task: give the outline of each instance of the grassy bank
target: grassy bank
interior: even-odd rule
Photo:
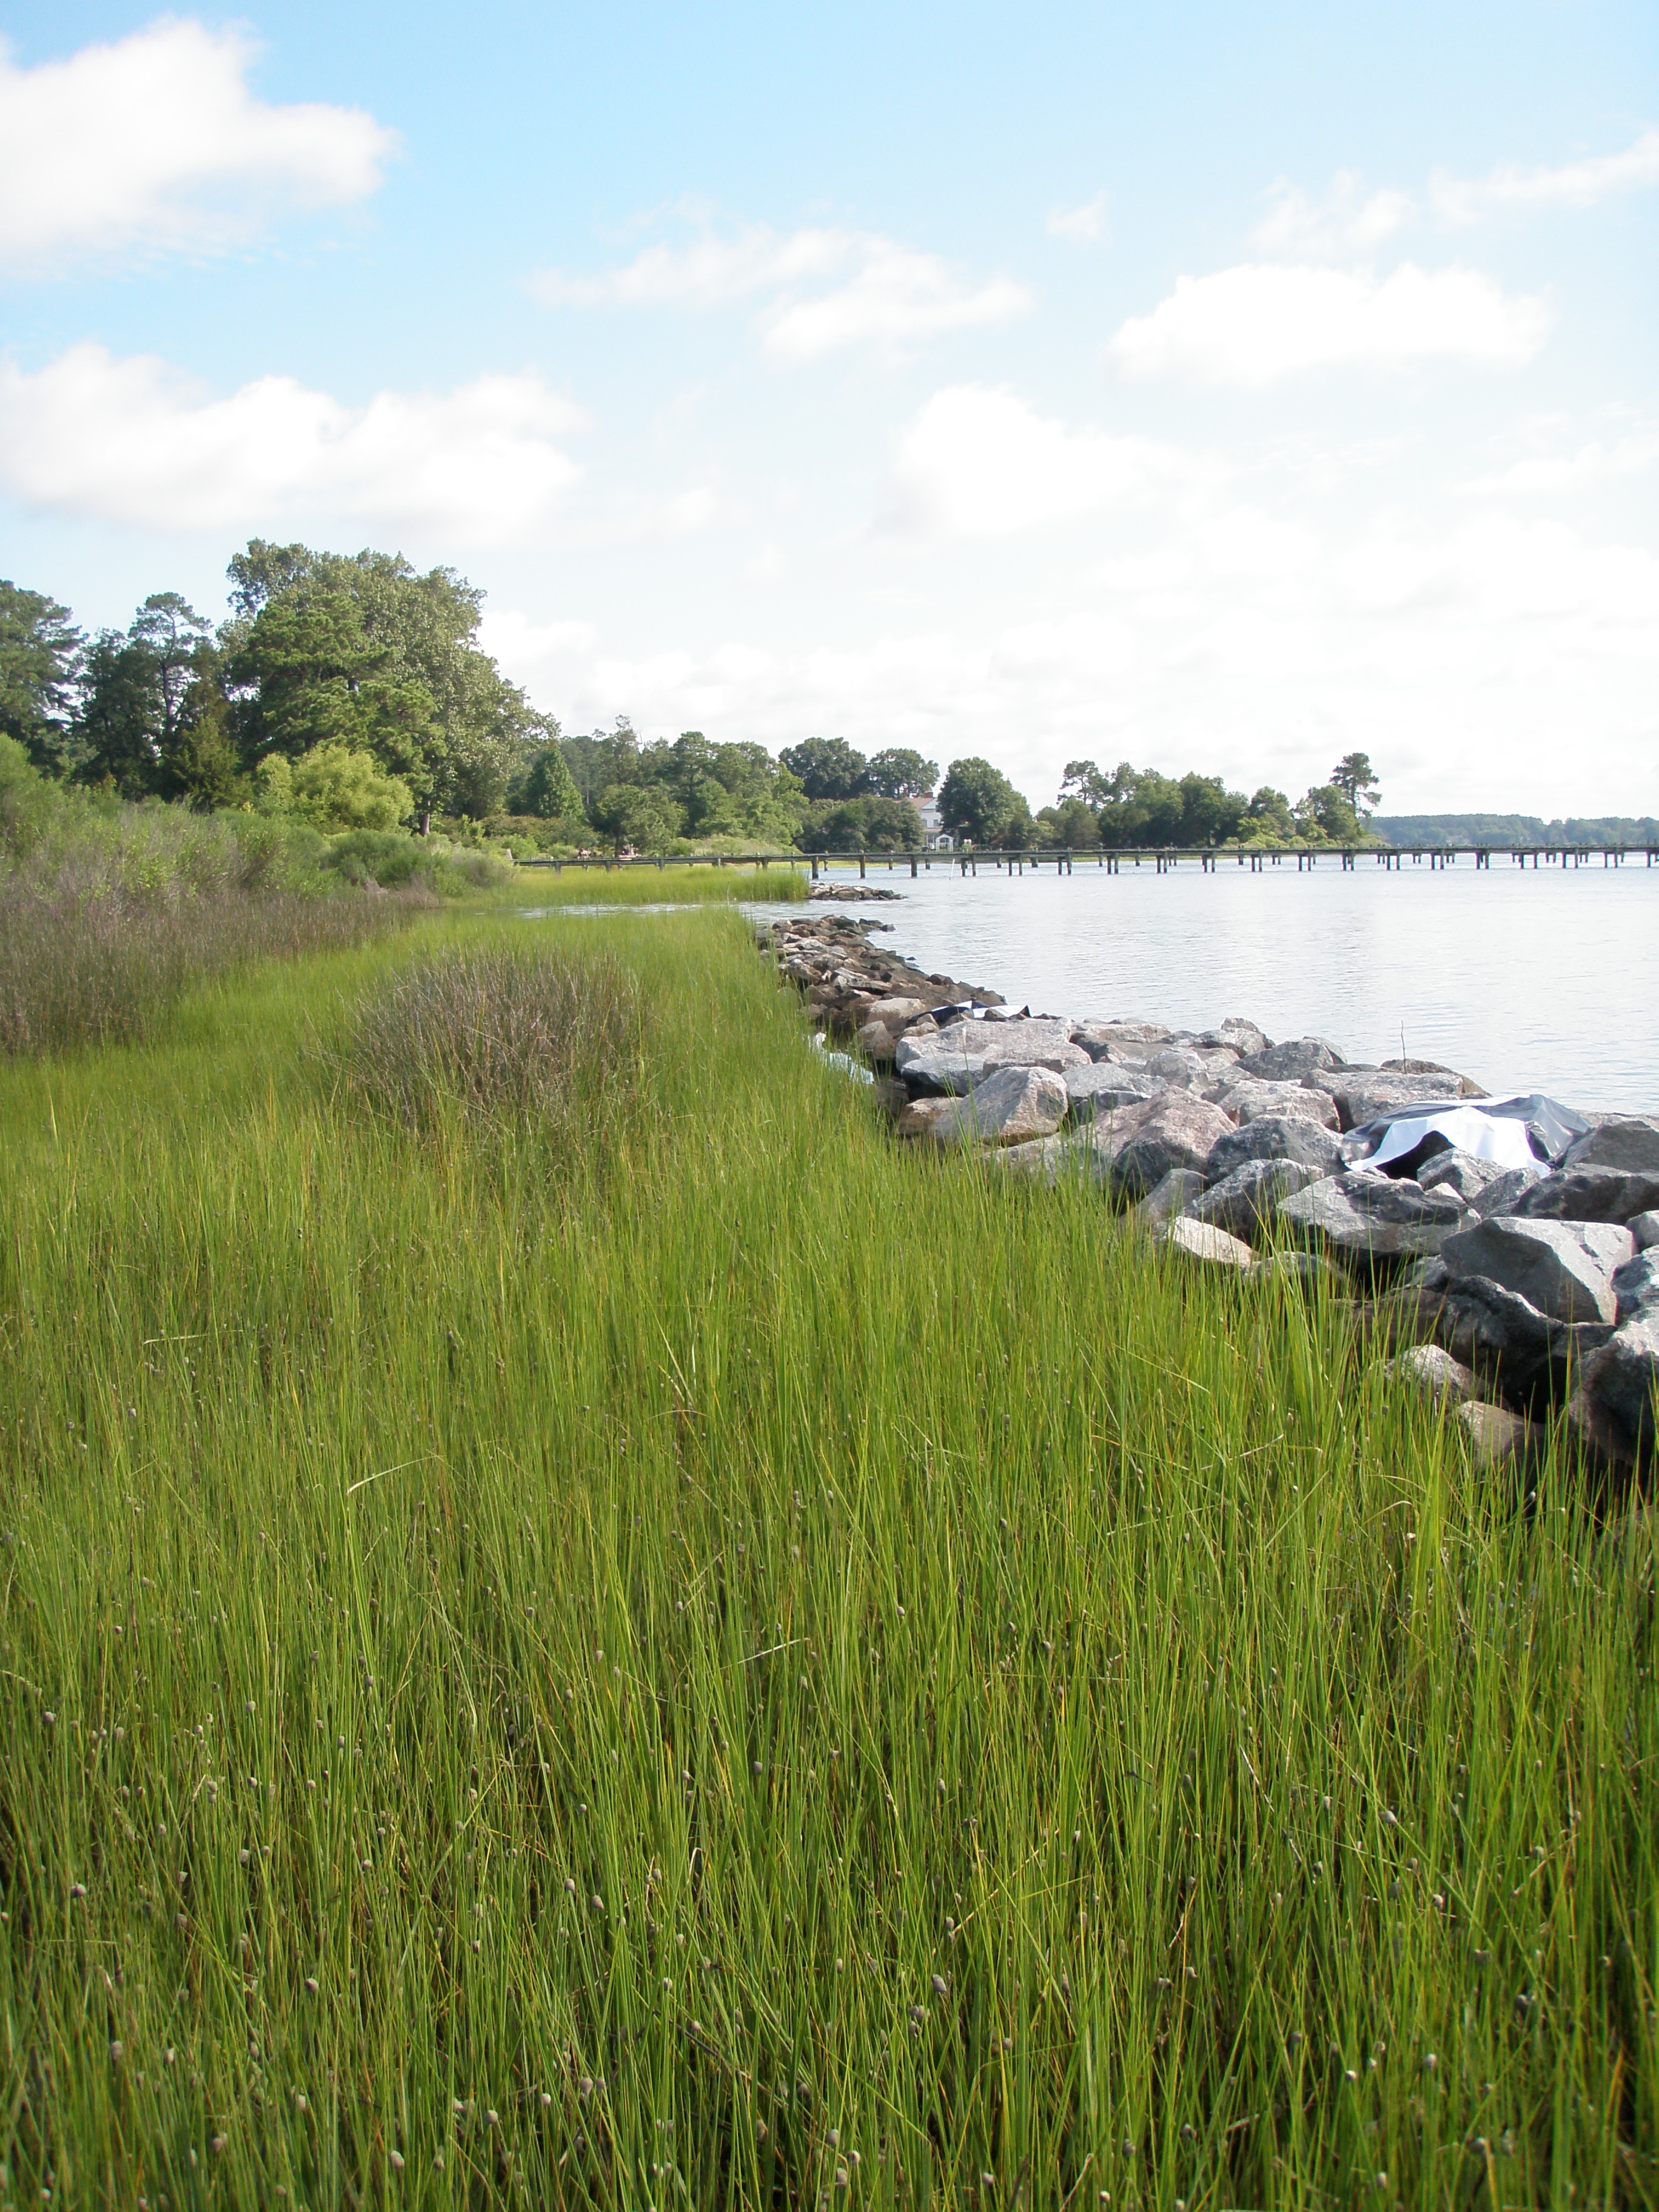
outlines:
[[[805,899],[810,882],[806,866],[760,868],[734,860],[714,866],[705,861],[696,866],[668,860],[659,868],[653,866],[568,862],[560,870],[520,868],[515,876],[515,896],[550,905],[583,903],[630,905],[663,902],[716,904],[744,901],[790,901]]]
[[[1653,1545],[1644,1524],[1599,1536],[1547,1472],[1531,1513],[1472,1472],[1434,1415],[1384,1393],[1337,1310],[1164,1273],[1082,1193],[1015,1191],[889,1146],[858,1096],[811,1056],[732,915],[594,921],[433,916],[401,942],[261,971],[237,996],[194,1003],[154,1047],[0,1069],[0,1451],[6,1501],[0,1539],[0,2202],[207,2203],[1297,2205],[1651,2204],[1658,2198]],[[576,963],[501,985],[512,1006],[588,1005],[591,1037],[532,1091],[421,1046],[392,1008],[467,1002],[444,952]]]

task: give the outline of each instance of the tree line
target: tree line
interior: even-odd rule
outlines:
[[[44,773],[132,800],[156,798],[203,810],[248,809],[298,817],[327,830],[457,828],[529,850],[738,848],[811,851],[915,849],[925,838],[917,802],[934,795],[942,827],[957,842],[1002,848],[1350,841],[1362,834],[1359,811],[1376,800],[1369,762],[1356,753],[1296,805],[1267,787],[1248,799],[1212,777],[1070,763],[1054,805],[1038,812],[991,762],[972,756],[939,765],[902,746],[863,754],[841,738],[810,738],[773,754],[758,743],[716,743],[698,731],[645,742],[625,717],[587,734],[566,733],[501,672],[477,641],[483,593],[448,567],[420,573],[400,556],[368,550],[347,556],[254,538],[228,562],[229,611],[216,628],[173,591],[149,596],[125,629],[85,634],[51,596],[0,580],[0,724]]]

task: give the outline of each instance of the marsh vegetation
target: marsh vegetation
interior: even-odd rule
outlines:
[[[697,2205],[1652,2204],[1658,2198],[1653,1532],[1642,1514],[1598,1528],[1553,1461],[1524,1498],[1475,1474],[1437,1414],[1385,1389],[1344,1315],[1287,1282],[1243,1291],[1170,1273],[1081,1190],[1028,1191],[890,1147],[860,1095],[818,1063],[733,914],[641,917],[416,916],[398,939],[252,969],[235,989],[184,999],[147,1046],[0,1068],[0,2174],[14,2203]],[[521,1049],[468,1059],[486,1001]]]

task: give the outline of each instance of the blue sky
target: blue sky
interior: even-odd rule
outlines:
[[[1079,755],[1302,789],[1356,744],[1371,752],[1392,809],[1476,805],[1659,811],[1659,10],[1590,0],[1455,7],[566,9],[267,6],[245,17],[0,4],[0,569],[110,624],[161,586],[220,611],[227,556],[252,533],[453,562],[487,590],[490,648],[569,729],[629,714],[651,736],[690,727],[781,745],[814,733],[991,756],[1040,804]]]

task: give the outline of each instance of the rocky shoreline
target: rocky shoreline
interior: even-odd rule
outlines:
[[[1565,1112],[1549,1101],[1497,1102],[1461,1073],[1415,1059],[1357,1065],[1326,1039],[1271,1040],[1250,1020],[1194,1033],[1145,1022],[1044,1017],[943,975],[927,974],[871,941],[891,925],[816,912],[763,932],[781,976],[795,985],[825,1038],[857,1045],[899,1138],[975,1153],[999,1171],[1043,1180],[1078,1177],[1142,1224],[1172,1260],[1249,1279],[1321,1279],[1358,1302],[1396,1381],[1446,1401],[1483,1462],[1531,1459],[1558,1415],[1594,1467],[1620,1480],[1652,1469],[1659,1372],[1659,1116]],[[1458,1122],[1464,1104],[1471,1128],[1500,1114],[1524,1120],[1523,1164],[1508,1164],[1433,1134],[1383,1166],[1392,1123],[1416,1129],[1415,1109]]]

